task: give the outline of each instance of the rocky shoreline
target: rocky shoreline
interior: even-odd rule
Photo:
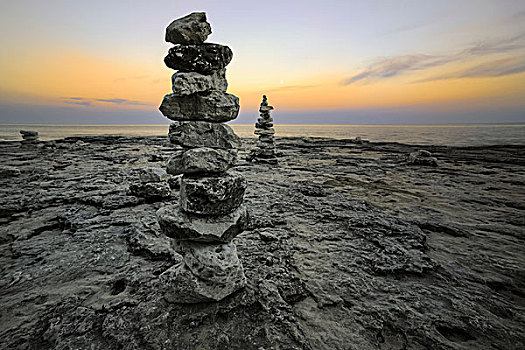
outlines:
[[[244,139],[234,170],[243,174],[248,182],[244,200],[252,218],[248,228],[234,239],[246,276],[247,286],[219,302],[184,305],[168,303],[157,288],[159,275],[181,260],[160,230],[154,213],[164,205],[177,201],[179,193],[177,177],[170,180],[172,192],[168,199],[148,200],[129,194],[128,189],[142,166],[164,167],[174,149],[165,137],[98,136],[69,138],[38,143],[1,142],[0,262],[0,344],[7,349],[458,349],[520,349],[525,342],[525,231],[525,146],[450,147],[361,142],[318,138],[275,138],[276,148],[281,152],[278,166],[243,161],[255,145],[256,139]],[[408,155],[421,149],[431,152],[438,162],[437,168],[407,164]]]

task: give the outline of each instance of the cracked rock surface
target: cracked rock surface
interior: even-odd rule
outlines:
[[[278,167],[238,161],[232,169],[243,174],[249,183],[244,197],[252,218],[247,229],[233,239],[246,276],[246,287],[218,302],[191,304],[169,304],[158,288],[161,274],[165,278],[173,267],[186,266],[166,235],[161,233],[155,215],[158,209],[176,201],[180,193],[175,186],[169,197],[146,201],[127,192],[130,183],[136,180],[140,167],[162,167],[174,150],[165,137],[135,137],[103,136],[69,138],[22,148],[19,142],[0,142],[1,165],[18,169],[18,176],[0,177],[0,200],[0,345],[12,349],[441,349],[520,349],[525,341],[525,260],[524,256],[525,146],[456,147],[414,146],[392,143],[357,144],[353,141],[312,138],[274,138],[281,155]],[[439,167],[408,165],[406,156],[421,149],[429,150],[439,162]],[[245,155],[257,140],[243,139]]]

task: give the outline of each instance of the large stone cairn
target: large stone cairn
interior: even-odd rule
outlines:
[[[240,139],[225,122],[235,119],[239,112],[239,98],[226,92],[227,86],[225,69],[234,55],[228,46],[204,42],[211,32],[211,26],[207,21],[205,13],[192,13],[173,22],[166,28],[166,41],[175,44],[169,51],[164,61],[167,66],[178,71],[172,77],[172,94],[166,95],[159,109],[165,116],[173,121],[169,129],[169,141],[178,147],[167,164],[167,172],[172,175],[182,174],[180,189],[180,201],[157,210],[157,218],[162,232],[172,239],[172,247],[183,256],[182,262],[165,271],[160,277],[168,302],[189,303],[218,301],[246,285],[246,279],[232,239],[247,227],[248,215],[243,199],[247,183],[242,175],[230,170],[235,162]]]
[[[252,149],[246,160],[255,162],[273,164],[277,164],[277,161],[275,149],[274,138],[275,131],[273,127],[273,119],[270,115],[270,111],[273,110],[273,106],[268,105],[266,94],[264,95],[259,109],[260,117],[255,125],[256,129],[253,133],[259,136],[256,146],[258,148]]]

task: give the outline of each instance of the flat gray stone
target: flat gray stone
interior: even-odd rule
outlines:
[[[216,173],[225,172],[234,165],[236,158],[236,152],[233,150],[216,149],[204,147],[202,148],[196,148],[185,151],[178,151],[171,157],[167,165],[167,172],[172,175],[187,174],[210,173]]]
[[[225,74],[226,70],[224,68],[209,75],[206,75],[195,72],[177,72],[172,75],[172,91],[177,96],[181,96],[193,94],[198,92],[213,91],[217,91],[226,92],[228,85]]]
[[[198,93],[184,96],[178,96],[174,94],[169,94],[165,96],[159,109],[163,115],[172,120],[179,121],[198,121],[221,122],[226,122],[235,119],[240,111],[239,98],[234,95],[218,91],[214,91],[208,94],[202,94]]]
[[[195,12],[175,20],[166,28],[165,41],[175,44],[198,44],[203,43],[212,32],[211,26],[207,21],[206,14],[203,12]]]
[[[203,74],[211,74],[216,71],[225,68],[230,62],[233,57],[233,53],[229,47],[223,45],[207,43],[197,45],[178,45],[172,48],[168,51],[168,55],[163,59],[167,67],[184,72],[197,72]]]
[[[256,144],[256,145],[258,148],[262,148],[264,149],[269,148],[273,149],[275,148],[275,144],[272,142],[262,142],[258,141]]]
[[[195,214],[208,215],[222,215],[230,213],[239,207],[242,203],[245,190],[247,186],[247,180],[239,173],[230,171],[223,174],[214,176],[191,176],[185,175],[182,177],[180,194],[180,203],[183,211]]]
[[[273,128],[269,128],[267,129],[258,129],[254,131],[254,134],[259,135],[271,135],[275,134],[275,130]]]
[[[265,107],[265,105],[261,105],[259,111],[259,112],[263,113],[264,112],[268,112],[274,109],[273,106],[266,105]]]
[[[169,138],[171,143],[184,147],[189,148],[208,147],[212,148],[233,149],[239,148],[241,145],[241,140],[228,125],[220,123],[215,123],[199,121],[192,122],[188,121],[175,121],[170,125],[169,132]]]
[[[246,229],[249,220],[249,216],[246,207],[242,205],[232,212],[228,214],[217,216],[202,216],[192,215],[181,211],[179,204],[174,204],[159,209],[156,214],[161,230],[167,236],[179,240],[187,240],[203,242],[229,242],[236,236]]]

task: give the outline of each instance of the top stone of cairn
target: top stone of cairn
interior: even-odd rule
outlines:
[[[203,12],[194,12],[186,16],[175,20],[166,28],[165,41],[175,44],[202,44],[212,32],[211,26],[207,21],[206,14]]]

